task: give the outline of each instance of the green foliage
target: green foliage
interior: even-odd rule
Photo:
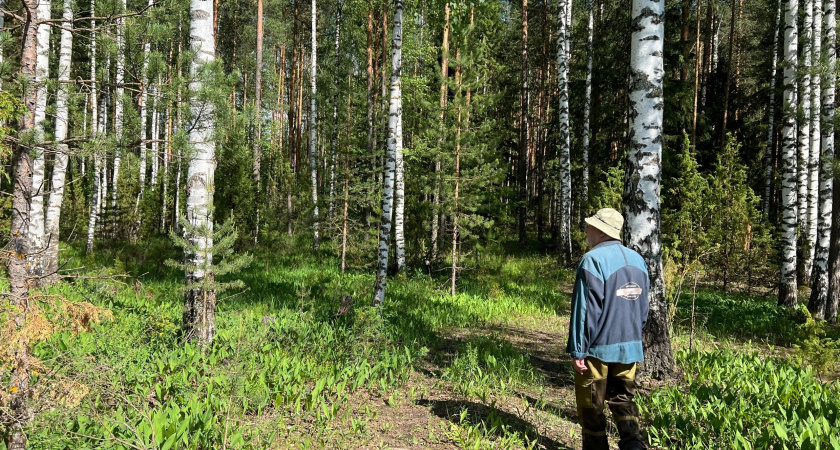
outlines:
[[[647,432],[652,445],[665,448],[700,449],[716,448],[747,449],[761,448],[840,449],[840,440],[836,432],[836,424],[840,418],[840,387],[837,383],[823,384],[816,379],[811,368],[765,358],[755,353],[749,354],[724,350],[705,353],[681,351],[676,358],[686,374],[682,384],[654,391],[640,402],[643,414],[650,423]]]
[[[624,172],[622,168],[617,166],[612,166],[602,172],[603,179],[597,180],[596,187],[593,191],[591,200],[594,210],[605,208],[613,208],[621,211],[622,199],[623,194]]]
[[[825,337],[827,325],[824,321],[817,321],[812,318],[810,313],[805,305],[801,304],[797,308],[798,312],[805,317],[805,321],[798,328],[799,333],[798,340],[793,346],[797,351],[795,361],[803,365],[809,365],[817,375],[821,378],[828,373],[836,372],[840,365],[840,340]]]

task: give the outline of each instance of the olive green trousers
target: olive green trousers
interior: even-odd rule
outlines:
[[[634,400],[636,389],[635,379],[637,364],[606,363],[594,358],[589,357],[585,359],[587,369],[583,374],[575,373],[575,387],[578,417],[582,428],[583,450],[608,450],[607,425],[604,407],[606,402],[611,410],[620,435],[619,448],[623,450],[632,450],[645,449],[639,422],[639,412]]]

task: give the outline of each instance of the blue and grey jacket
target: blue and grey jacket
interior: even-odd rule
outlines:
[[[604,362],[629,363],[643,361],[642,330],[647,320],[649,309],[649,278],[644,259],[638,253],[625,247],[618,240],[610,240],[601,243],[585,254],[578,266],[573,293],[569,337],[566,351],[576,360],[591,356]]]

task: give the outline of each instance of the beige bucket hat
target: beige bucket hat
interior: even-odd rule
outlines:
[[[616,210],[612,208],[603,208],[598,211],[592,216],[585,219],[586,223],[598,229],[614,239],[621,239],[620,235],[624,220],[623,216]]]

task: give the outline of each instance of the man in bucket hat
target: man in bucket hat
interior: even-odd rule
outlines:
[[[642,333],[649,311],[649,277],[644,260],[638,253],[622,245],[620,235],[624,220],[619,212],[611,208],[606,208],[585,219],[587,244],[591,249],[579,262],[573,293],[568,344],[566,350],[574,359],[576,401],[579,421],[582,425],[583,450],[609,450],[604,403],[609,404],[620,435],[619,448],[623,450],[645,449],[640,429],[638,408],[634,402],[636,363],[643,360]]]

